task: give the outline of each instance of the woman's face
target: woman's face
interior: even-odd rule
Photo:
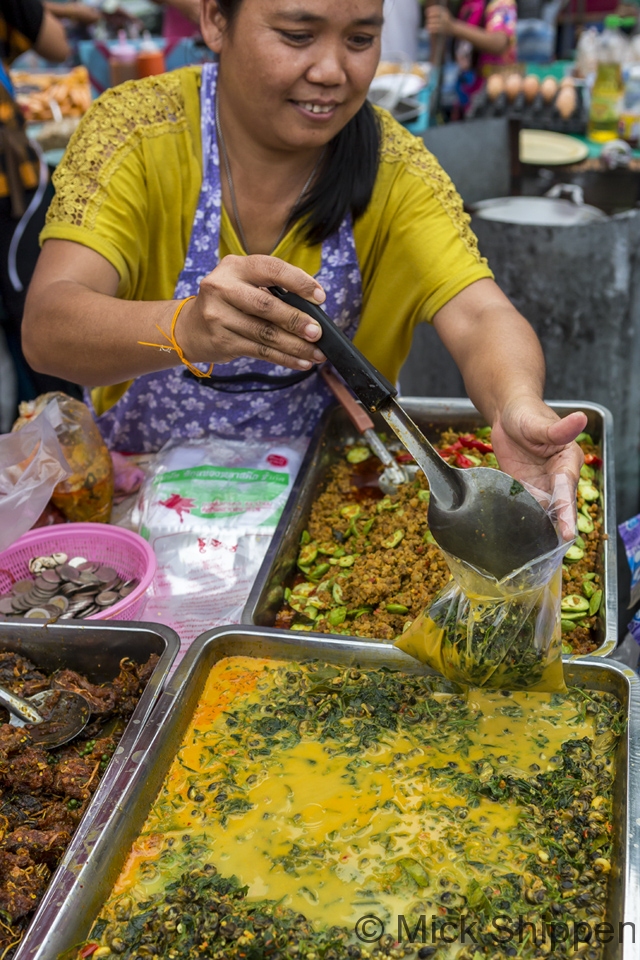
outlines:
[[[225,100],[233,109],[234,118],[262,144],[278,150],[308,149],[326,144],[344,127],[362,105],[379,59],[383,0],[243,0],[232,23],[228,25],[218,10],[216,0],[203,0],[202,30],[205,41],[220,57],[220,81]]]

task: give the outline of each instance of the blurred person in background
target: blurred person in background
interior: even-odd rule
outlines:
[[[78,389],[59,378],[37,373],[26,364],[20,345],[21,325],[26,293],[39,253],[38,238],[52,194],[47,166],[38,151],[26,136],[24,118],[15,100],[8,68],[18,56],[31,49],[48,61],[58,63],[66,61],[71,52],[63,26],[40,0],[0,0],[0,294],[3,317],[1,322],[17,374],[18,400],[30,399],[48,390],[64,389],[78,395]]]
[[[181,39],[200,36],[200,0],[153,0],[164,8],[162,35],[169,42],[174,42]]]
[[[427,6],[425,12],[425,24],[432,38],[432,50],[438,48],[433,37],[451,37],[454,41],[454,56],[459,69],[457,89],[459,103],[462,113],[466,111],[474,94],[481,88],[487,76],[498,68],[515,64],[517,59],[516,42],[517,9],[515,0],[461,0],[455,4],[455,13],[445,4],[434,3]]]
[[[415,62],[418,58],[418,32],[421,26],[422,15],[420,3],[416,0],[386,0],[384,11],[384,22],[381,37],[381,60],[397,59],[399,55],[403,55],[408,61]]]
[[[57,18],[66,20],[83,27],[87,27],[93,25],[101,18],[100,7],[89,3],[63,2],[49,2],[45,0],[44,6],[46,11],[52,14]]]

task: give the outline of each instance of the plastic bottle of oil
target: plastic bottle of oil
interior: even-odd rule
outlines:
[[[598,62],[596,78],[592,91],[588,129],[588,138],[601,143],[617,138],[623,87],[621,67],[626,42],[626,38],[619,32],[620,18],[608,15],[605,19],[605,27],[598,45]]]

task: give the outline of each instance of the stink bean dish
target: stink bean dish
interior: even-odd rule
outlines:
[[[450,577],[448,566],[427,525],[429,493],[427,478],[419,471],[393,494],[384,494],[377,482],[383,466],[362,441],[345,447],[342,457],[329,470],[326,486],[315,502],[299,546],[298,569],[293,585],[288,587],[275,626],[295,630],[342,634],[390,641],[398,637],[431,602]],[[597,632],[598,614],[602,601],[602,575],[598,560],[603,525],[601,460],[599,450],[587,433],[577,438],[586,457],[577,492],[578,537],[567,553],[563,567],[563,593],[561,609],[564,653],[588,654],[600,644]],[[491,443],[490,428],[486,427],[465,434],[445,429],[436,445],[448,464],[463,469],[474,466],[498,467]],[[414,461],[401,449],[396,457],[409,466]]]

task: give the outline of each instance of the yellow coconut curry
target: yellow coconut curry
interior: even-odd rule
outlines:
[[[157,799],[98,922],[78,956],[261,958],[328,960],[374,956],[458,957],[549,956],[535,936],[522,936],[523,922],[560,941],[559,923],[604,922],[611,847],[612,753],[624,723],[614,697],[571,689],[567,695],[473,690],[465,696],[446,691],[440,680],[384,670],[230,657],[214,665],[190,726]]]

